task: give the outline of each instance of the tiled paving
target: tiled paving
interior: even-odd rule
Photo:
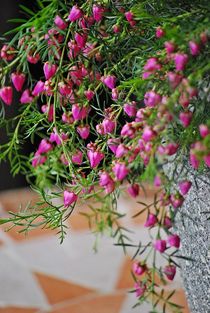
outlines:
[[[141,313],[149,313],[151,308],[149,304],[145,304],[141,307],[131,309],[136,300],[134,294],[128,292],[133,284],[131,276],[131,261],[132,253],[125,256],[120,248],[113,246],[113,240],[106,237],[100,238],[97,254],[93,250],[95,238],[89,230],[86,218],[79,214],[74,214],[68,222],[70,227],[65,242],[61,246],[54,232],[47,230],[37,229],[30,232],[28,236],[18,233],[19,228],[12,228],[9,232],[5,232],[5,227],[0,227],[0,313]],[[124,223],[135,232],[132,238],[140,238],[144,241],[146,236],[142,226],[144,221],[141,217],[135,220],[131,217],[140,209],[134,200],[128,200],[127,196],[123,195],[119,202],[120,211],[128,213]],[[0,193],[1,216],[6,215],[8,210],[16,210],[20,202],[27,204],[30,200],[35,201],[36,197],[30,190],[23,190]],[[189,313],[186,302],[184,293],[181,286],[179,273],[175,283],[178,291],[174,297],[175,302],[185,306],[184,313]],[[152,193],[150,190],[147,197],[142,196],[141,201],[151,203],[152,199]],[[83,206],[76,209],[83,212],[88,209]],[[167,313],[174,313],[168,309]]]

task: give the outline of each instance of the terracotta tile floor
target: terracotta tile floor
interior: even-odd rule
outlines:
[[[93,250],[95,237],[90,233],[86,218],[79,214],[74,214],[68,222],[70,227],[65,242],[61,246],[58,239],[53,231],[38,229],[31,231],[28,236],[18,233],[19,228],[12,228],[9,232],[5,232],[5,227],[0,227],[0,313],[141,313],[149,313],[151,308],[149,304],[132,309],[136,297],[127,291],[132,287],[133,283],[130,272],[132,252],[125,256],[121,249],[113,246],[113,240],[105,237],[99,239],[99,245],[97,254]],[[127,216],[123,223],[134,230],[133,239],[147,240],[142,225],[144,221],[141,217],[135,220],[131,218],[140,208],[136,201],[130,200],[124,194],[119,201],[119,207],[122,212],[128,212]],[[35,201],[37,197],[30,191],[26,189],[15,191],[0,193],[0,215],[4,216],[8,210],[16,210],[20,202],[26,205],[30,200]],[[181,286],[179,273],[175,283],[178,291],[174,297],[175,302],[185,306],[184,313],[188,312],[185,296]],[[140,201],[152,203],[152,191],[148,191],[148,198],[143,197]],[[77,208],[78,211],[84,212],[88,209],[83,206]],[[166,313],[173,313],[169,309]]]

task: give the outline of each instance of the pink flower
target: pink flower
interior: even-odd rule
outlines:
[[[1,58],[7,61],[12,61],[14,59],[15,55],[13,52],[16,50],[14,48],[7,45],[3,45],[3,46],[0,53]]]
[[[86,44],[87,40],[87,34],[83,33],[76,33],[74,37],[77,44],[79,48],[84,48]]]
[[[33,101],[33,97],[30,95],[30,91],[31,90],[27,89],[22,93],[20,100],[20,103],[23,104],[31,103]]]
[[[122,127],[121,132],[121,136],[126,137],[133,138],[135,133],[135,130],[133,126],[132,127],[132,123],[127,123]]]
[[[101,80],[108,88],[113,89],[115,88],[116,82],[116,77],[113,75],[109,75],[107,76],[103,76],[101,79]]]
[[[165,148],[165,154],[170,155],[168,156],[174,155],[177,151],[179,147],[179,145],[175,143],[171,143],[167,144],[164,148]]]
[[[167,74],[170,85],[172,89],[175,89],[180,83],[183,77],[183,76],[174,72],[168,72],[168,74]]]
[[[84,120],[82,119],[86,118],[87,115],[89,110],[89,107],[85,106],[87,107],[81,107],[77,104],[73,104],[72,109],[72,114],[75,121],[80,120]]]
[[[50,149],[51,151],[53,147],[52,147],[51,143],[49,143],[46,139],[42,139],[39,145],[37,153],[38,152],[40,154],[46,153],[50,151]]]
[[[188,55],[186,54],[180,53],[176,53],[174,57],[175,65],[177,71],[182,71],[184,70],[186,65],[188,61]]]
[[[196,42],[192,41],[190,41],[189,44],[190,51],[191,55],[196,56],[200,54],[200,47]]]
[[[71,22],[74,22],[79,19],[83,16],[83,14],[80,8],[79,9],[77,5],[74,5],[71,10],[69,15],[68,18]]]
[[[120,158],[125,155],[128,151],[128,149],[124,144],[120,144],[117,148],[115,152],[116,157],[119,158]]]
[[[40,59],[40,55],[38,54],[32,55],[28,54],[27,57],[28,62],[32,64],[37,64],[38,63]]]
[[[193,184],[189,181],[185,180],[186,181],[181,181],[179,184],[179,188],[182,195],[186,195],[190,189],[192,185]]]
[[[103,187],[109,184],[112,180],[111,176],[106,172],[100,172],[99,177],[100,175],[100,179],[99,182],[100,186],[104,186]]]
[[[102,161],[104,157],[104,153],[103,153],[99,151],[89,150],[87,153],[91,168],[94,168],[98,166],[101,161]]]
[[[208,156],[204,156],[204,161],[207,166],[210,167],[210,154],[206,155]]]
[[[22,73],[12,73],[11,75],[11,79],[15,88],[17,91],[21,91],[25,81],[26,76]]]
[[[204,138],[210,134],[210,130],[207,125],[201,124],[199,127],[200,134],[202,138]]]
[[[163,27],[158,26],[160,27],[157,27],[156,32],[156,37],[159,38],[163,37],[165,35],[165,31],[161,28]]]
[[[148,215],[147,221],[145,222],[144,227],[153,227],[158,221],[157,216],[151,213]]]
[[[176,267],[173,265],[167,265],[169,266],[165,266],[164,271],[163,271],[167,278],[172,281],[174,278],[176,274]]]
[[[103,7],[99,5],[94,4],[93,7],[93,17],[96,22],[98,22],[102,20],[104,12],[105,11]]]
[[[4,102],[7,105],[11,105],[13,97],[13,91],[12,87],[8,86],[10,87],[2,87],[0,90],[0,97]]]
[[[138,283],[134,283],[136,284],[134,285],[136,297],[142,297],[144,294],[146,290],[146,286],[145,283],[141,282],[136,282]]]
[[[133,264],[133,271],[136,275],[141,276],[145,272],[147,268],[145,264],[143,265],[141,265],[138,261],[138,263],[136,262],[134,263]]]
[[[72,116],[68,114],[64,113],[62,115],[62,122],[65,123],[69,124],[73,124],[74,120]]]
[[[93,98],[95,94],[94,91],[90,90],[88,90],[84,92],[85,95],[88,101],[91,101]]]
[[[132,22],[134,17],[133,13],[130,11],[129,11],[125,13],[125,16],[128,22]]]
[[[184,199],[182,195],[180,194],[172,194],[170,197],[170,201],[173,207],[176,209],[182,206],[182,205],[184,201]]]
[[[64,207],[66,208],[70,206],[72,204],[77,201],[78,197],[74,192],[70,192],[66,190],[65,190],[63,195],[64,199]]]
[[[104,132],[104,134],[112,133],[115,130],[116,126],[116,121],[110,120],[112,119],[105,118],[102,123],[103,128]]]
[[[68,135],[67,135],[63,133],[61,133],[61,135],[58,134],[56,130],[56,129],[53,130],[55,131],[51,133],[50,137],[49,141],[50,139],[50,142],[54,142],[58,145],[61,145],[63,141],[67,140],[68,139]]]
[[[171,235],[167,238],[168,244],[172,247],[179,248],[180,246],[180,239],[178,235],[174,234],[172,235]]]
[[[196,156],[193,152],[190,152],[190,163],[194,169],[198,169],[200,163]]]
[[[129,170],[124,163],[122,163],[116,162],[112,170],[113,170],[114,173],[117,180],[121,181],[128,175],[129,171]]]
[[[166,228],[170,229],[172,227],[172,223],[171,219],[167,216],[165,216],[164,221],[164,223],[163,223]]]
[[[113,32],[115,33],[119,33],[121,31],[121,27],[119,25],[115,24],[113,27]]]
[[[175,50],[175,46],[173,42],[167,41],[169,42],[166,42],[164,43],[167,54],[170,54],[174,52]]]
[[[66,29],[68,25],[67,24],[61,17],[57,15],[54,20],[55,25],[56,25],[59,29],[64,30]]]
[[[112,89],[112,100],[117,101],[119,97],[119,92],[117,88],[113,88],[115,89]]]
[[[81,165],[82,163],[83,157],[83,153],[79,150],[77,150],[75,154],[72,155],[72,162],[76,164]]]
[[[90,131],[90,127],[89,125],[85,125],[83,126],[79,126],[77,127],[77,131],[82,139],[87,139],[89,137]]]
[[[51,122],[53,121],[54,113],[54,106],[52,105],[48,106],[46,103],[46,105],[42,105],[41,109],[43,113],[46,113],[48,117],[48,121]]]
[[[35,96],[39,96],[44,90],[45,83],[40,80],[40,81],[37,82],[32,92],[32,95]]]
[[[183,126],[183,127],[187,128],[190,124],[192,119],[193,113],[189,111],[187,112],[180,112],[179,117],[180,121]]]
[[[48,80],[54,76],[57,70],[57,65],[55,64],[51,64],[48,62],[45,63],[43,68],[46,80]]]
[[[166,249],[166,241],[161,239],[159,239],[155,241],[154,246],[155,250],[160,251],[158,252],[163,253]]]
[[[147,92],[146,93],[144,97],[144,102],[146,106],[150,107],[154,107],[161,102],[161,96],[157,93],[152,90]]]
[[[158,176],[156,175],[154,179],[154,186],[156,187],[160,187],[162,183],[160,176]]]
[[[35,155],[32,160],[32,165],[33,167],[37,167],[37,166],[42,164],[46,162],[47,158],[47,156],[39,155],[41,154],[37,151],[35,154]]]
[[[161,69],[161,65],[158,61],[157,58],[152,57],[154,58],[149,58],[144,66],[144,70],[148,72],[153,72],[157,70],[160,70]]]
[[[143,131],[142,138],[145,142],[149,142],[150,141],[155,137],[155,133],[154,132],[151,128],[150,126],[146,126]]]
[[[119,142],[120,144],[120,139],[116,138],[110,138],[109,140],[108,138],[107,144],[110,150],[115,154],[117,150],[118,146]]]
[[[127,188],[127,192],[129,193],[131,197],[136,198],[139,194],[139,185],[137,184],[133,184],[131,185]]]
[[[137,102],[133,101],[130,103],[125,103],[123,108],[125,113],[130,117],[131,117],[135,116],[137,112],[136,103]]]

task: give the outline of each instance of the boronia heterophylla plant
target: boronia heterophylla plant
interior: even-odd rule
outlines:
[[[173,163],[175,170],[190,163],[198,174],[210,167],[210,108],[208,95],[210,69],[209,56],[210,25],[209,21],[210,9],[207,1],[116,1],[112,0],[92,1],[39,0],[32,10],[21,6],[27,18],[14,21],[22,23],[11,32],[15,35],[9,42],[3,41],[1,49],[1,126],[8,129],[9,141],[1,146],[0,154],[1,160],[10,159],[12,174],[24,173],[42,200],[34,207],[28,207],[25,212],[11,213],[11,219],[2,219],[1,224],[10,221],[26,230],[40,224],[44,227],[58,228],[61,241],[65,238],[65,220],[70,217],[78,201],[94,200],[101,205],[93,208],[87,217],[96,232],[109,232],[118,245],[133,247],[134,253],[133,276],[138,305],[145,301],[152,302],[153,312],[157,312],[157,304],[162,303],[164,313],[170,308],[179,313],[183,309],[171,301],[172,294],[165,296],[163,287],[176,275],[177,258],[184,257],[179,254],[180,238],[173,230],[174,217],[185,199],[192,183],[186,179],[179,180],[178,175],[166,176],[164,170],[164,164]],[[129,243],[127,231],[118,221],[124,216],[118,212],[116,204],[120,190],[126,189],[127,195],[135,198],[144,193],[144,182],[153,183],[157,191],[152,205],[143,204],[136,216],[146,211],[145,231],[149,231],[151,240],[147,245]],[[34,153],[29,156],[21,155],[21,147],[28,137],[34,144]],[[18,115],[9,120],[5,115],[5,105],[11,112],[16,105],[20,109]],[[168,264],[164,268],[156,265],[156,254],[161,254]],[[151,267],[146,260],[153,254],[153,262]],[[14,94],[19,96],[19,102],[15,104],[13,100]]]

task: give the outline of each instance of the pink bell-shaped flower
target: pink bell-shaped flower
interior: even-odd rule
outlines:
[[[55,64],[51,64],[48,62],[45,63],[43,68],[46,80],[48,80],[54,76],[57,70],[57,65]]]
[[[11,79],[14,86],[17,91],[21,91],[25,81],[26,76],[22,73],[12,73],[11,75]]]
[[[44,90],[45,83],[40,80],[40,81],[37,82],[32,92],[32,95],[35,96],[39,96]]]
[[[170,235],[167,240],[169,245],[172,247],[179,248],[180,246],[180,239],[178,235],[174,234],[172,235]]]
[[[109,75],[107,76],[103,76],[101,79],[101,80],[108,88],[113,89],[115,88],[116,84],[116,77],[113,75]]]
[[[74,22],[79,19],[83,16],[83,14],[80,8],[76,5],[74,5],[71,10],[69,14],[68,19],[72,22]]]
[[[31,103],[33,101],[33,97],[30,95],[30,91],[31,90],[27,89],[22,93],[20,100],[20,103],[23,104]]]
[[[115,175],[116,179],[116,180],[121,181],[128,175],[129,171],[129,170],[124,163],[122,163],[116,162],[113,168],[113,171]]]
[[[144,225],[146,227],[153,227],[158,221],[157,216],[151,213],[148,215],[148,216],[146,221]]]
[[[186,195],[190,189],[192,185],[192,183],[190,181],[186,180],[185,181],[181,181],[179,184],[179,188],[182,195]]]
[[[66,190],[65,190],[63,195],[64,203],[64,207],[69,207],[69,206],[77,201],[78,197],[74,192],[70,192]]]
[[[8,86],[10,87],[2,87],[0,90],[0,97],[6,105],[9,105],[7,106],[11,105],[13,97],[13,91],[12,87]]]
[[[158,252],[163,253],[166,249],[166,241],[161,239],[157,239],[154,244],[154,246],[155,250],[160,251]]]
[[[61,30],[65,30],[67,27],[68,26],[66,22],[58,15],[57,14],[54,20],[55,25]]]
[[[167,267],[166,265],[163,271],[167,278],[171,281],[173,280],[176,274],[176,266],[172,265],[168,265]]]

